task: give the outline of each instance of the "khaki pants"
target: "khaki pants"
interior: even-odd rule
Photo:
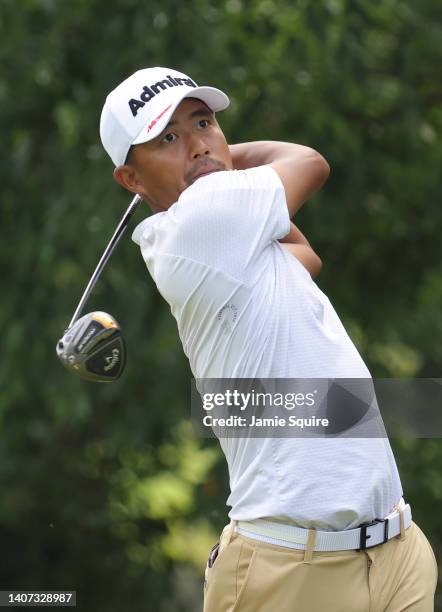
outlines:
[[[224,529],[220,542],[220,551],[211,568],[207,566],[204,590],[204,612],[434,612],[434,597],[437,581],[437,564],[430,544],[418,526],[413,521],[402,537],[397,536],[385,543],[364,551],[314,552],[310,560],[304,551],[258,541],[233,532],[229,525]]]

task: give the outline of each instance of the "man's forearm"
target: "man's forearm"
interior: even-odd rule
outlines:
[[[299,156],[299,159],[303,159],[312,153],[313,149],[303,145],[296,144],[277,141],[257,141],[230,145],[229,146],[234,168],[239,170],[246,169],[272,163],[285,156]]]
[[[316,278],[321,270],[322,266],[322,262],[320,258],[311,246],[306,238],[300,230],[291,221],[290,228],[290,232],[283,238],[279,240],[291,254],[298,258],[308,270],[313,278]]]
[[[251,168],[262,165],[271,165],[281,180],[284,187],[288,209],[291,218],[296,214],[305,201],[311,197],[324,183],[327,179],[330,171],[329,165],[322,155],[312,148],[297,144],[275,141],[258,141],[254,142],[235,144],[229,146],[232,157],[233,167],[238,170]]]
[[[316,278],[321,270],[322,266],[322,262],[318,255],[314,252],[312,248],[304,244],[293,244],[287,243],[282,245],[283,248],[288,251],[300,261],[309,272],[313,278]]]
[[[299,244],[303,244],[312,247],[304,235],[300,230],[293,222],[290,222],[290,232],[285,237],[280,239],[279,242],[284,243]]]
[[[228,145],[232,156],[233,167],[238,170],[243,170],[271,163],[283,183],[286,195],[288,209],[291,217],[297,211],[304,201],[320,188],[328,176],[330,170],[327,161],[317,152],[311,148],[301,145],[276,141],[258,141],[253,142]],[[278,241],[293,255],[300,260],[314,278],[318,275],[321,268],[322,262],[300,230],[291,221],[289,233]]]

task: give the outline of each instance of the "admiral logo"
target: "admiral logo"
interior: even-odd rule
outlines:
[[[139,109],[144,107],[146,103],[147,103],[162,91],[172,87],[183,86],[197,87],[196,83],[189,78],[172,78],[169,74],[168,77],[149,86],[144,86],[138,100],[133,98],[128,101],[129,106],[134,117],[137,115]]]

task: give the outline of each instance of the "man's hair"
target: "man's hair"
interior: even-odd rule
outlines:
[[[133,159],[133,155],[134,145],[130,145],[132,146],[130,147],[125,160],[124,165],[131,164],[133,165],[134,161]]]

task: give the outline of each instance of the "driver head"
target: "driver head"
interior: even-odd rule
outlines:
[[[126,359],[126,350],[120,327],[116,320],[110,315],[104,312],[97,311],[84,315],[79,319],[67,330],[62,338],[58,341],[56,349],[58,357],[66,368],[76,373],[84,379],[102,382],[111,382],[119,378],[124,370]]]

